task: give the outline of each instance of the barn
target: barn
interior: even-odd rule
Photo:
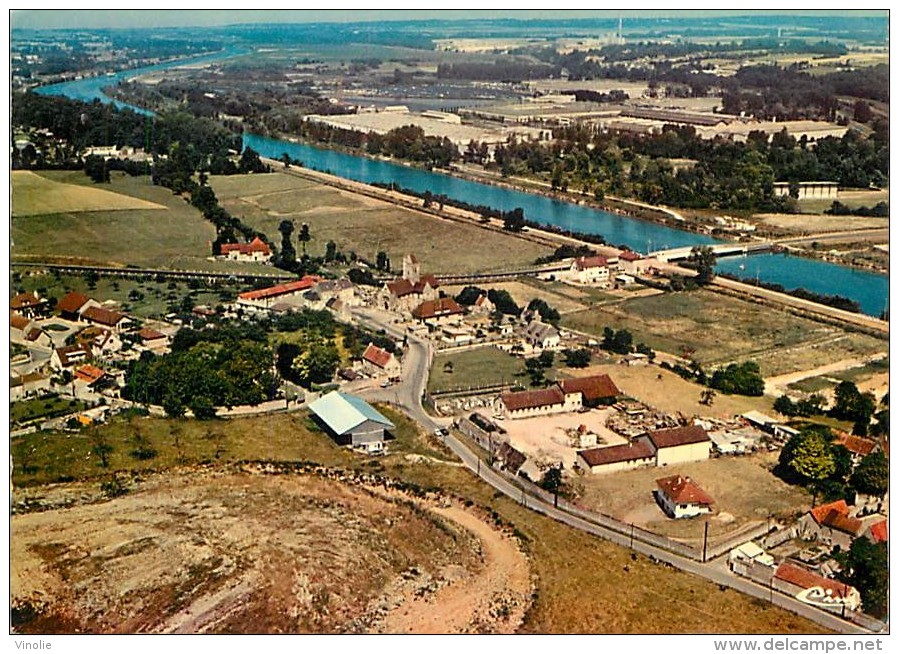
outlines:
[[[396,428],[393,423],[361,398],[334,391],[320,397],[308,407],[317,419],[330,431],[332,436],[338,444],[351,446],[372,453],[383,451],[389,430]]]

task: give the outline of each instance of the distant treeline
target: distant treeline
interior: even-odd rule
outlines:
[[[802,288],[787,290],[780,284],[739,277],[728,273],[717,273],[718,276],[776,292],[783,293],[798,298],[839,309],[855,313],[861,313],[860,305],[858,302],[842,296],[821,294]]]
[[[829,209],[824,210],[824,214],[837,215],[850,215],[868,217],[889,217],[889,204],[885,202],[879,202],[873,207],[863,206],[855,208],[849,207],[838,201],[834,201]]]
[[[437,79],[453,79],[506,82],[517,82],[522,80],[556,78],[561,74],[561,66],[552,64],[527,62],[511,60],[498,60],[494,62],[466,62],[439,64],[437,71]]]

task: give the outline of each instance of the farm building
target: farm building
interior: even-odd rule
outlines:
[[[237,300],[237,305],[244,308],[268,311],[276,304],[292,298],[298,298],[319,281],[318,277],[308,275],[299,280],[280,284],[271,287],[249,291],[239,294]]]
[[[656,465],[660,466],[704,460],[709,458],[712,444],[707,432],[702,427],[694,425],[690,426],[648,432],[648,437],[656,450]]]
[[[835,200],[838,196],[838,184],[835,182],[820,181],[816,182],[804,182],[793,184],[786,182],[780,182],[774,183],[774,191],[775,195],[783,197],[788,196],[793,185],[797,194],[797,199],[801,200],[808,199],[828,199]]]
[[[561,380],[558,384],[566,395],[580,393],[582,398],[582,405],[588,407],[613,404],[622,393],[608,375],[602,374],[592,376]]]
[[[640,437],[626,444],[584,450],[577,452],[577,462],[579,467],[594,474],[601,474],[628,470],[655,465],[655,450],[650,440],[644,437]]]
[[[564,280],[586,285],[595,285],[601,287],[608,287],[611,273],[611,268],[610,261],[604,256],[579,257],[573,261],[569,270],[560,273],[559,277]]]
[[[420,321],[425,322],[440,323],[454,316],[460,316],[465,313],[461,306],[452,298],[448,297],[445,297],[432,300],[426,300],[417,306],[412,311],[412,316]]]
[[[89,323],[109,329],[117,333],[121,333],[127,325],[133,322],[125,314],[98,306],[90,306],[81,312],[81,319]]]
[[[842,550],[847,550],[854,539],[863,534],[866,526],[862,520],[851,516],[849,508],[845,500],[841,499],[836,501],[820,505],[812,509],[799,520],[796,527],[797,535],[806,540],[814,540],[840,546]]]
[[[657,496],[658,500],[665,513],[675,519],[694,517],[700,515],[710,513],[713,501],[709,495],[689,477],[674,475],[655,480],[658,487]]]
[[[396,428],[393,423],[361,398],[334,391],[319,398],[309,406],[310,411],[326,426],[338,444],[351,446],[371,453],[384,450],[388,430]]]

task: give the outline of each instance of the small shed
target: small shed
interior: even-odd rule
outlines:
[[[370,453],[383,451],[388,431],[396,427],[393,423],[361,398],[351,395],[333,391],[321,397],[309,406],[310,410],[328,429],[337,443],[358,448]]]

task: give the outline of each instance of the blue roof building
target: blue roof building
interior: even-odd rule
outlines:
[[[331,432],[336,442],[342,445],[350,445],[370,452],[383,451],[387,431],[396,428],[393,423],[361,398],[334,391],[319,398],[309,406],[310,410]]]

